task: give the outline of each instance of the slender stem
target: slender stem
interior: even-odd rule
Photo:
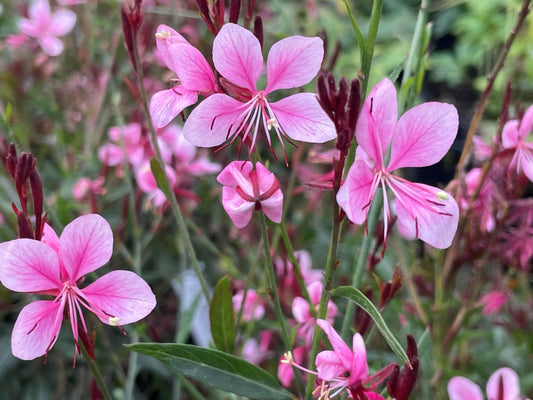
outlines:
[[[383,0],[374,0],[371,13],[368,32],[366,42],[364,59],[362,60],[363,78],[361,86],[362,91],[363,95],[363,99],[366,94],[368,85],[373,55],[375,43],[383,6]]]
[[[165,193],[170,203],[172,211],[177,222],[181,237],[183,240],[185,248],[201,286],[203,294],[209,303],[210,297],[208,286],[203,274],[198,260],[183,216],[174,192],[170,189],[170,193]],[[166,187],[171,188],[172,186],[164,168],[165,165],[157,139],[157,135],[150,116],[146,93],[144,85],[143,75],[138,48],[137,36],[134,36],[134,56],[140,92],[140,96],[143,106],[146,121],[147,121],[153,145],[156,153],[156,157],[163,172],[162,176]]]
[[[79,348],[92,373],[95,380],[105,400],[112,400],[110,393],[104,381],[97,365],[94,359],[90,355],[87,349],[83,340],[78,341]]]

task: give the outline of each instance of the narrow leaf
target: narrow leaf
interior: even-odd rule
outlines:
[[[264,370],[238,357],[216,350],[185,344],[136,343],[127,346],[130,350],[156,358],[175,370],[186,376],[219,389],[229,392],[259,400],[280,400],[289,399],[292,395],[279,385],[277,379]]]
[[[210,306],[209,315],[210,320],[211,332],[215,345],[218,349],[227,353],[233,353],[235,333],[234,328],[234,320],[232,300],[229,277],[225,276],[219,280],[214,290]]]
[[[403,348],[394,336],[388,327],[379,311],[371,301],[360,291],[358,289],[351,286],[341,286],[331,291],[332,295],[344,297],[354,302],[366,311],[374,321],[378,329],[384,337],[390,347],[396,354],[400,358],[403,363],[410,363],[406,353]]]
[[[164,172],[159,161],[154,157],[150,161],[150,165],[152,173],[154,177],[158,187],[162,190],[166,197],[170,200],[171,195],[171,189],[168,185],[167,179],[165,179]]]

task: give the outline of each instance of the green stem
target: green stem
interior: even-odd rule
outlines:
[[[170,203],[172,211],[177,222],[180,235],[184,242],[185,248],[201,286],[203,294],[209,304],[210,296],[208,286],[203,274],[198,260],[183,216],[174,192],[170,189],[169,193],[165,193]],[[157,160],[163,172],[162,176],[166,187],[171,188],[172,186],[164,168],[165,165],[157,139],[157,135],[150,116],[146,93],[144,85],[143,75],[138,48],[137,38],[135,35],[134,40],[134,57],[136,68],[140,92],[140,97],[142,102],[146,120],[148,125]]]
[[[363,94],[363,101],[366,94],[368,86],[369,78],[373,56],[375,43],[383,6],[383,0],[375,0],[373,3],[370,19],[368,32],[366,42],[364,57],[362,60],[362,66],[363,78],[361,86],[361,90]]]
[[[112,400],[110,393],[105,383],[102,378],[102,376],[96,363],[94,359],[89,355],[88,351],[85,346],[83,339],[78,341],[79,348],[92,374],[105,400]]]

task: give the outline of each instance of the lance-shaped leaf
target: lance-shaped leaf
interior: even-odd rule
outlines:
[[[229,392],[259,400],[281,400],[290,398],[291,394],[282,388],[275,377],[264,370],[238,357],[216,350],[185,344],[136,343],[127,346],[130,350],[156,358],[175,370],[186,376],[219,389]]]
[[[215,345],[218,349],[227,353],[233,353],[234,347],[234,336],[235,338],[233,311],[232,296],[229,279],[225,276],[219,280],[214,290],[213,296],[211,301],[209,313],[211,332]]]
[[[331,291],[332,295],[344,297],[354,302],[366,311],[374,321],[377,327],[387,342],[390,347],[396,354],[400,358],[403,363],[410,363],[406,353],[403,348],[394,336],[388,327],[379,311],[373,303],[360,291],[358,289],[351,286],[341,286]]]

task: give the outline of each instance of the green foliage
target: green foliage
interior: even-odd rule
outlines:
[[[234,350],[235,333],[234,328],[234,319],[232,297],[229,278],[226,276],[221,278],[215,287],[211,301],[209,312],[209,316],[212,336],[216,347],[220,350],[231,354]]]

